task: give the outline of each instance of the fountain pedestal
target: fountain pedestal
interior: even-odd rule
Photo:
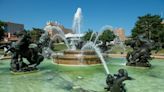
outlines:
[[[99,59],[94,50],[82,50],[84,51],[76,50],[66,50],[68,51],[64,51],[63,54],[64,55],[54,55],[53,58],[54,59],[53,62],[57,64],[61,64],[72,65],[86,65],[99,64],[101,63],[100,59]]]

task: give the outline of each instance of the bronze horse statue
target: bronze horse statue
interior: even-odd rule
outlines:
[[[151,65],[149,62],[149,60],[151,60],[150,54],[151,56],[151,51],[154,47],[153,46],[154,42],[143,37],[143,35],[139,35],[139,36],[132,40],[129,45],[133,48],[133,51],[132,52],[128,52],[127,55],[126,60],[127,58],[128,63],[127,61],[126,65],[133,66],[139,66],[146,67],[150,67]]]
[[[21,33],[18,34],[19,39],[16,43],[15,46],[13,46],[7,50],[7,52],[10,51],[12,52],[12,57],[10,66],[11,66],[10,70],[14,72],[23,72],[21,71],[25,72],[28,71],[37,70],[37,68],[36,67],[42,62],[44,58],[40,53],[41,53],[40,50],[41,52],[39,45],[35,44],[32,44],[31,38],[30,35],[25,32]],[[23,62],[23,58],[28,59],[26,60],[30,63],[29,64],[25,64],[27,63]]]

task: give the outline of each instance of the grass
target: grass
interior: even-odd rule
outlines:
[[[54,44],[54,46],[53,50],[56,51],[62,51],[68,48],[67,47],[65,44],[61,43],[62,44]]]
[[[121,54],[119,53],[124,52],[123,48],[117,45],[115,46],[113,46],[111,50],[109,48],[109,53],[116,54]],[[131,48],[127,46],[125,46],[125,53],[130,52],[128,51],[132,51],[132,48]]]
[[[164,54],[164,49],[162,49],[157,53],[161,54]]]
[[[0,55],[3,54],[4,54],[4,50],[2,49],[0,49]]]
[[[54,46],[53,50],[56,51],[62,51],[67,49],[67,46],[63,43],[56,43],[58,44],[54,44]],[[121,54],[119,53],[123,52],[123,48],[117,45],[113,47],[112,48],[111,52],[109,49],[109,53],[116,54]],[[133,48],[126,46],[125,49],[126,49],[125,52],[126,53],[133,50],[131,49]],[[163,49],[161,50],[156,54],[164,54],[164,49]],[[153,53],[156,51],[154,50],[151,52]]]

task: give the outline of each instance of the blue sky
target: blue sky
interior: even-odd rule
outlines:
[[[33,27],[43,28],[45,26],[46,22],[50,20],[53,21],[57,21],[61,24],[68,28],[72,28],[73,17],[75,12],[78,7],[81,7],[82,9],[83,18],[82,22],[82,26],[81,30],[84,32],[88,30],[89,28],[95,30],[93,31],[98,31],[105,25],[110,25],[114,27],[115,28],[120,27],[124,28],[126,35],[130,35],[131,33],[131,29],[133,28],[138,16],[142,16],[148,13],[161,15],[163,12],[163,17],[164,15],[164,0],[0,0],[0,20],[4,21],[8,21],[12,22],[21,23],[25,25],[25,29],[30,29]]]

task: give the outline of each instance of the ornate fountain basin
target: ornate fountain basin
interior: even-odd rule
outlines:
[[[64,51],[63,54],[64,55],[54,55],[53,58],[53,62],[57,64],[61,64],[72,65],[89,65],[96,64],[100,64],[101,62],[99,58],[96,54],[94,50],[82,50],[84,51],[76,50],[66,50],[68,51]]]

